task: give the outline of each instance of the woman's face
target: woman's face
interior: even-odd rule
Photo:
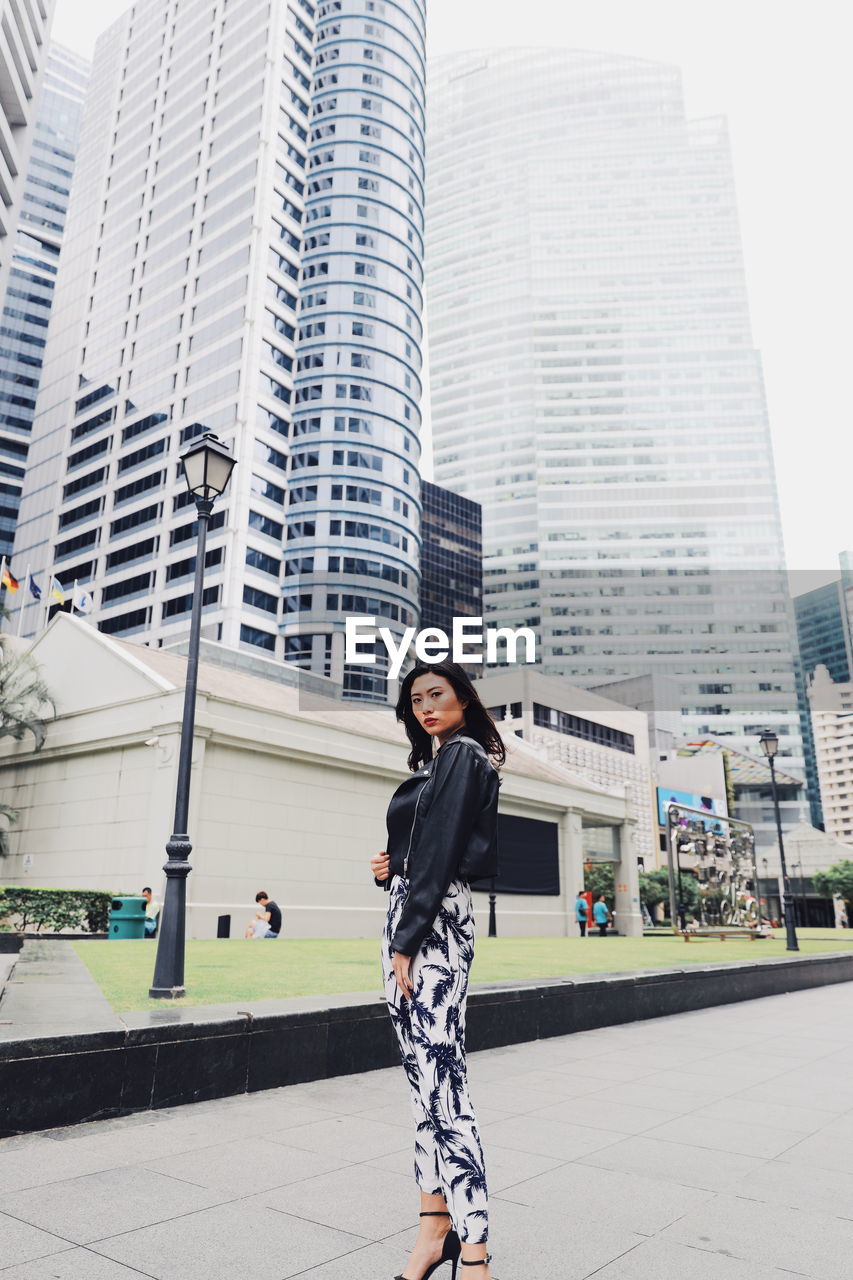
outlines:
[[[439,675],[426,674],[418,677],[413,683],[410,692],[412,711],[423,728],[441,744],[464,724],[464,708],[469,704],[460,701],[450,681]]]

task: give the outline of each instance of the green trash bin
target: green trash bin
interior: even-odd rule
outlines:
[[[111,939],[143,939],[145,927],[146,899],[140,896],[123,896],[113,898],[110,909],[108,936]]]

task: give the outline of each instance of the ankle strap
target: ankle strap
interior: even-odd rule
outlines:
[[[452,1216],[446,1211],[427,1211],[425,1212],[421,1212],[419,1216],[421,1217],[430,1216]]]
[[[467,1261],[461,1258],[460,1261],[462,1266],[483,1266],[489,1264],[492,1259],[492,1254],[487,1253],[484,1259],[475,1261]]]

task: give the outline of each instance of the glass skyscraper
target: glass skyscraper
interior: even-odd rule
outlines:
[[[33,133],[29,162],[20,208],[17,233],[13,241],[0,327],[0,555],[11,556],[19,502],[46,343],[89,70],[89,63],[55,43],[50,46]],[[14,566],[21,573],[27,566]]]
[[[0,298],[6,289],[13,242],[18,220],[48,47],[48,41],[55,0],[0,0]]]
[[[102,630],[159,644],[179,643],[188,633],[195,544],[194,512],[177,461],[188,444],[208,427],[230,447],[239,464],[210,524],[202,633],[206,638],[283,658],[294,603],[284,568],[301,575],[314,548],[311,520],[328,535],[329,508],[357,528],[342,530],[338,568],[322,567],[342,599],[362,570],[343,561],[343,555],[399,566],[405,555],[378,555],[372,526],[412,539],[417,533],[415,490],[421,180],[424,123],[413,19],[423,17],[420,4],[384,5],[375,0],[303,0],[271,5],[265,0],[141,0],[104,34],[97,45],[31,454],[16,536],[15,561],[63,584],[84,583],[94,599],[93,619]],[[323,361],[330,377],[315,405],[314,377],[297,381],[297,361]],[[407,605],[417,583],[386,583],[382,574],[375,593]],[[369,460],[369,488],[381,488],[381,506],[348,491],[366,480],[362,455]],[[347,416],[344,430],[325,418],[317,436],[310,418],[331,407]],[[335,76],[348,83],[338,116],[327,100]],[[331,123],[341,130],[336,162],[326,160]],[[33,634],[42,615],[30,605],[24,633]],[[305,491],[318,479],[323,488],[319,506]],[[364,419],[376,432],[356,432],[349,417]],[[375,485],[374,459],[382,459],[387,478]],[[356,302],[354,292],[374,293],[377,305]],[[412,453],[408,480],[401,460]]]
[[[601,689],[607,680],[658,672],[678,678],[684,732],[725,738],[738,748],[755,752],[761,727],[773,725],[794,768],[801,756],[793,657],[794,642],[760,357],[752,340],[729,142],[724,119],[688,120],[678,71],[671,66],[599,53],[523,49],[442,57],[431,67],[427,261],[435,480],[483,504],[485,622],[536,628],[542,670]]]
[[[439,628],[451,637],[454,617],[482,617],[482,514],[478,503],[424,480],[421,487],[422,513],[420,627]]]

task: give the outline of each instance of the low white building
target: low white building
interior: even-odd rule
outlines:
[[[200,666],[190,812],[193,870],[188,880],[189,937],[215,937],[218,915],[232,915],[232,934],[240,934],[254,910],[254,893],[263,888],[283,906],[287,936],[349,937],[378,935],[386,900],[373,883],[367,860],[385,845],[385,813],[390,795],[406,773],[407,740],[391,708],[337,701],[205,660]],[[166,842],[171,832],[186,661],[182,655],[106,637],[89,624],[61,612],[31,647],[59,709],[42,751],[35,755],[28,742],[0,741],[0,784],[6,801],[22,813],[10,836],[11,855],[0,868],[2,883],[137,892],[148,883],[162,899]],[[573,902],[583,879],[584,828],[612,827],[617,860],[616,920],[621,933],[641,933],[631,800],[623,785],[599,786],[544,758],[509,732],[500,814],[550,824],[556,834],[560,889],[554,894],[498,895],[498,928],[501,935],[562,935],[575,932]],[[486,930],[487,893],[476,893],[480,931]]]
[[[648,871],[658,864],[657,839],[649,737],[649,718],[645,712],[609,699],[605,695],[572,685],[566,678],[547,674],[526,666],[512,666],[499,673],[489,673],[478,682],[480,696],[502,729],[517,732],[548,761],[562,765],[576,778],[582,777],[604,788],[625,788],[633,821],[634,854]],[[587,855],[598,861],[612,860],[612,831],[605,827],[596,831],[590,823],[585,838]]]

